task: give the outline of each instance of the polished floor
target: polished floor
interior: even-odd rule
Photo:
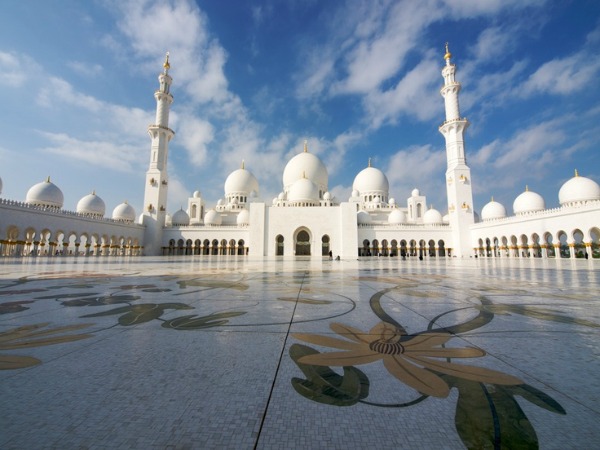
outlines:
[[[0,448],[5,449],[211,449],[280,449],[284,448],[327,449],[598,448],[600,436],[600,260],[489,260],[372,258],[346,261],[295,259],[256,260],[240,257],[124,258],[65,258],[0,259]]]

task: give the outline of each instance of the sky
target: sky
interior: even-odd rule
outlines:
[[[0,68],[3,81],[0,129],[0,173],[2,197],[24,202],[28,188],[48,177],[64,192],[66,210],[76,210],[77,201],[94,190],[106,203],[108,217],[119,203],[127,201],[141,214],[151,145],[146,126],[154,122],[156,107],[154,96],[166,51],[170,51],[173,102],[169,124],[176,134],[169,147],[169,213],[175,213],[197,189],[211,208],[223,195],[226,176],[243,165],[258,178],[261,198],[268,203],[281,191],[284,165],[308,143],[309,151],[319,156],[328,168],[330,192],[341,202],[349,198],[355,176],[370,163],[388,175],[391,196],[403,207],[415,186],[443,215],[447,212],[445,142],[437,127],[446,119],[441,90],[444,44],[448,42],[462,87],[460,94],[461,115],[471,121],[464,140],[472,177],[476,212],[493,197],[512,213],[512,202],[527,187],[543,196],[549,209],[558,206],[558,189],[577,172],[600,183],[600,1],[554,0],[367,0],[345,1],[293,0],[164,1],[144,0],[28,0],[6,0],[0,16]]]

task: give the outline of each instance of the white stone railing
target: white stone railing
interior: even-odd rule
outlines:
[[[448,229],[450,224],[411,224],[413,223],[397,224],[381,223],[379,224],[358,224],[358,228],[376,228],[399,229]]]
[[[522,221],[524,219],[544,217],[555,215],[567,211],[571,211],[591,209],[595,207],[600,207],[600,200],[590,200],[579,204],[563,206],[549,209],[534,211],[520,213],[516,215],[499,218],[487,219],[473,225],[476,226],[481,226],[489,224],[510,223]]]
[[[58,216],[78,217],[91,220],[128,225],[140,225],[133,222],[127,222],[122,220],[118,220],[106,217],[101,217],[98,215],[94,215],[82,213],[50,207],[30,204],[29,203],[6,199],[0,198],[0,206],[7,206],[18,209],[38,211],[47,214]]]

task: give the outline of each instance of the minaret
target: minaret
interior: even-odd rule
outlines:
[[[461,88],[461,84],[455,80],[456,65],[451,62],[451,56],[446,42],[445,65],[441,73],[444,79],[444,86],[439,90],[445,101],[445,109],[446,119],[439,128],[445,139],[446,144],[447,166],[446,176],[449,220],[453,235],[452,256],[465,257],[471,255],[473,251],[473,247],[470,236],[470,227],[474,222],[473,200],[470,170],[466,163],[464,140],[464,133],[469,125],[468,119],[460,117],[458,97]]]
[[[169,93],[172,79],[168,73],[170,68],[169,55],[167,51],[162,73],[158,76],[159,88],[154,94],[157,104],[155,123],[148,126],[148,132],[151,138],[151,147],[149,168],[146,174],[143,219],[143,224],[146,228],[144,238],[144,255],[159,255],[162,247],[162,233],[165,222],[167,202],[168,182],[167,164],[168,160],[168,145],[175,133],[168,127],[170,107],[174,97]]]

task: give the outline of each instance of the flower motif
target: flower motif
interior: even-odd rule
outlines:
[[[394,377],[423,394],[436,397],[446,397],[449,393],[449,385],[436,373],[440,373],[478,382],[503,385],[517,385],[523,383],[520,379],[500,372],[484,368],[453,363],[435,358],[469,358],[485,356],[485,351],[474,347],[450,348],[441,347],[453,337],[451,333],[437,332],[426,332],[410,336],[402,332],[397,326],[381,321],[367,333],[343,324],[332,323],[329,328],[350,341],[321,335],[296,333],[292,335],[297,339],[314,344],[344,350],[339,352],[322,353],[304,356],[298,360],[302,363],[319,366],[349,366],[365,364],[382,360],[385,367]]]

